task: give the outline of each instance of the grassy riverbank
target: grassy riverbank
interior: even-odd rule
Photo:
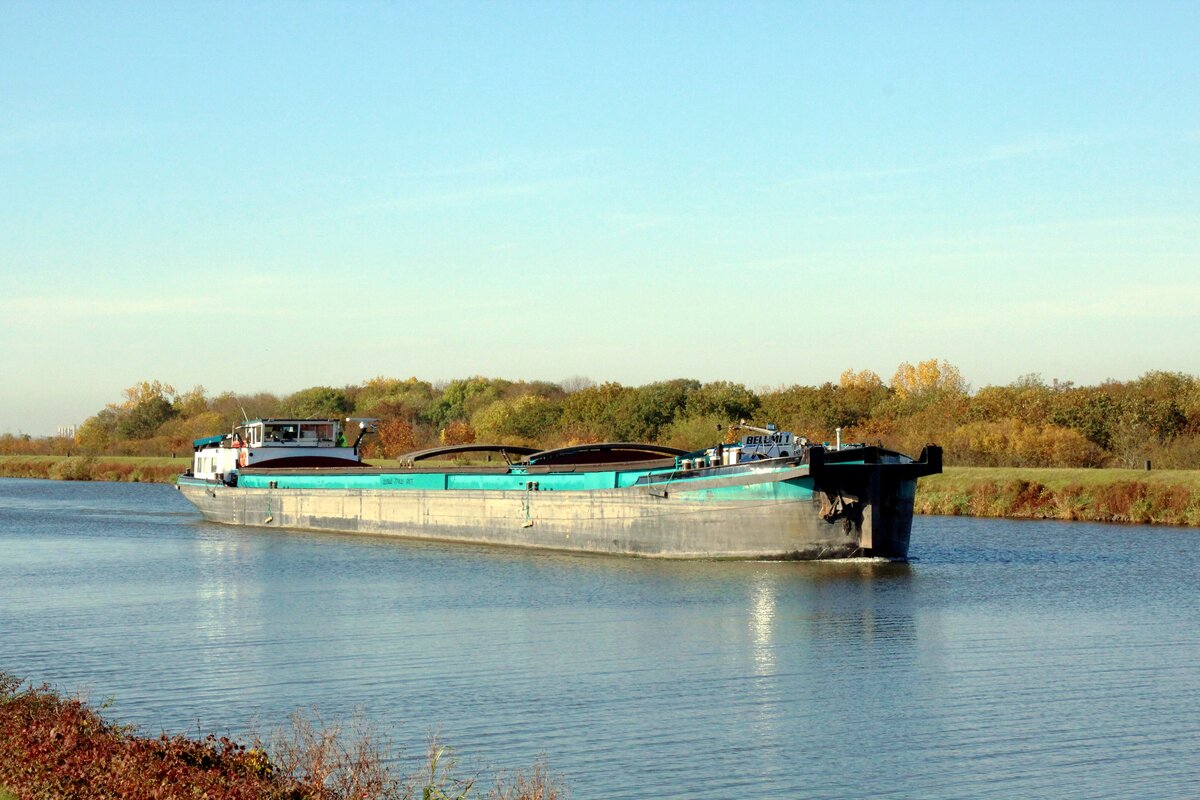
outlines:
[[[493,787],[478,791],[476,778],[462,774],[446,747],[432,741],[424,763],[412,775],[398,775],[389,745],[368,725],[358,722],[348,726],[326,724],[318,717],[299,714],[266,741],[255,740],[249,747],[225,737],[141,736],[134,729],[106,720],[87,704],[44,687],[23,686],[19,680],[0,671],[0,800],[35,798],[195,800],[383,800],[559,800],[565,796],[561,784],[537,764],[530,771],[497,777]]]
[[[1200,526],[1200,470],[1168,470],[1152,471],[1105,469],[999,468],[951,467],[942,474],[921,479],[916,500],[916,513],[985,517],[1078,520]]]
[[[103,456],[35,456],[11,455],[0,457],[0,477],[92,481],[174,483],[177,476],[190,465],[190,458]]]
[[[921,479],[916,500],[916,513],[982,517],[1079,520],[1200,526],[1200,470],[1155,470],[955,467],[948,467],[943,474]],[[189,459],[161,457],[81,456],[0,456],[0,477],[170,483],[188,466]],[[397,462],[374,460],[377,466],[395,466]]]

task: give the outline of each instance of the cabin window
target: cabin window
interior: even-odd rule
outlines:
[[[329,423],[308,423],[300,425],[300,438],[305,440],[328,441],[333,441],[333,425]]]
[[[279,443],[284,442],[292,442],[296,440],[298,432],[296,424],[282,424],[280,425],[270,425],[266,426],[264,431],[267,441]]]

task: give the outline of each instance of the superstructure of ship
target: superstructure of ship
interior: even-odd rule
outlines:
[[[359,428],[353,443],[344,438],[342,421],[330,419],[258,419],[243,423],[228,434],[195,440],[192,467],[178,479],[177,488],[210,521],[234,525],[386,535],[418,539],[645,557],[709,559],[821,559],[869,557],[907,559],[917,478],[941,471],[941,449],[930,444],[916,459],[878,446],[815,444],[773,427],[744,426],[741,441],[691,452],[651,444],[595,443],[545,450],[519,446],[474,444],[436,448],[407,454],[393,467],[369,466],[359,457],[363,436],[372,431],[373,420],[346,420]]]

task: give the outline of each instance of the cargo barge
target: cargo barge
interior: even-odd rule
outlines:
[[[405,455],[398,468],[364,465],[358,453],[371,421],[359,421],[359,438],[347,444],[339,420],[266,419],[249,421],[226,435],[196,440],[192,467],[178,479],[177,488],[210,521],[234,525],[385,535],[419,539],[645,557],[699,559],[826,559],[868,557],[907,559],[917,478],[941,471],[941,449],[931,444],[916,458],[874,446],[824,446],[772,428],[750,428],[740,442],[689,453],[656,445],[629,443],[588,444],[543,451],[524,447],[477,444],[432,449]],[[468,457],[488,462],[463,467],[443,459]]]

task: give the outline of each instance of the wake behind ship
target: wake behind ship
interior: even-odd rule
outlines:
[[[543,451],[525,447],[481,444],[439,448],[403,455],[400,467],[375,467],[362,463],[358,448],[372,421],[359,421],[359,439],[347,446],[338,420],[267,419],[250,421],[226,435],[196,440],[192,468],[178,479],[178,488],[208,520],[226,524],[391,535],[408,538],[646,557],[708,559],[819,559],[874,557],[902,560],[907,558],[917,478],[941,471],[941,449],[928,445],[917,459],[879,447],[816,445],[773,428],[755,428],[739,442],[690,453],[656,445],[629,443],[588,444]],[[437,460],[470,455],[493,457],[500,463],[457,467]]]

